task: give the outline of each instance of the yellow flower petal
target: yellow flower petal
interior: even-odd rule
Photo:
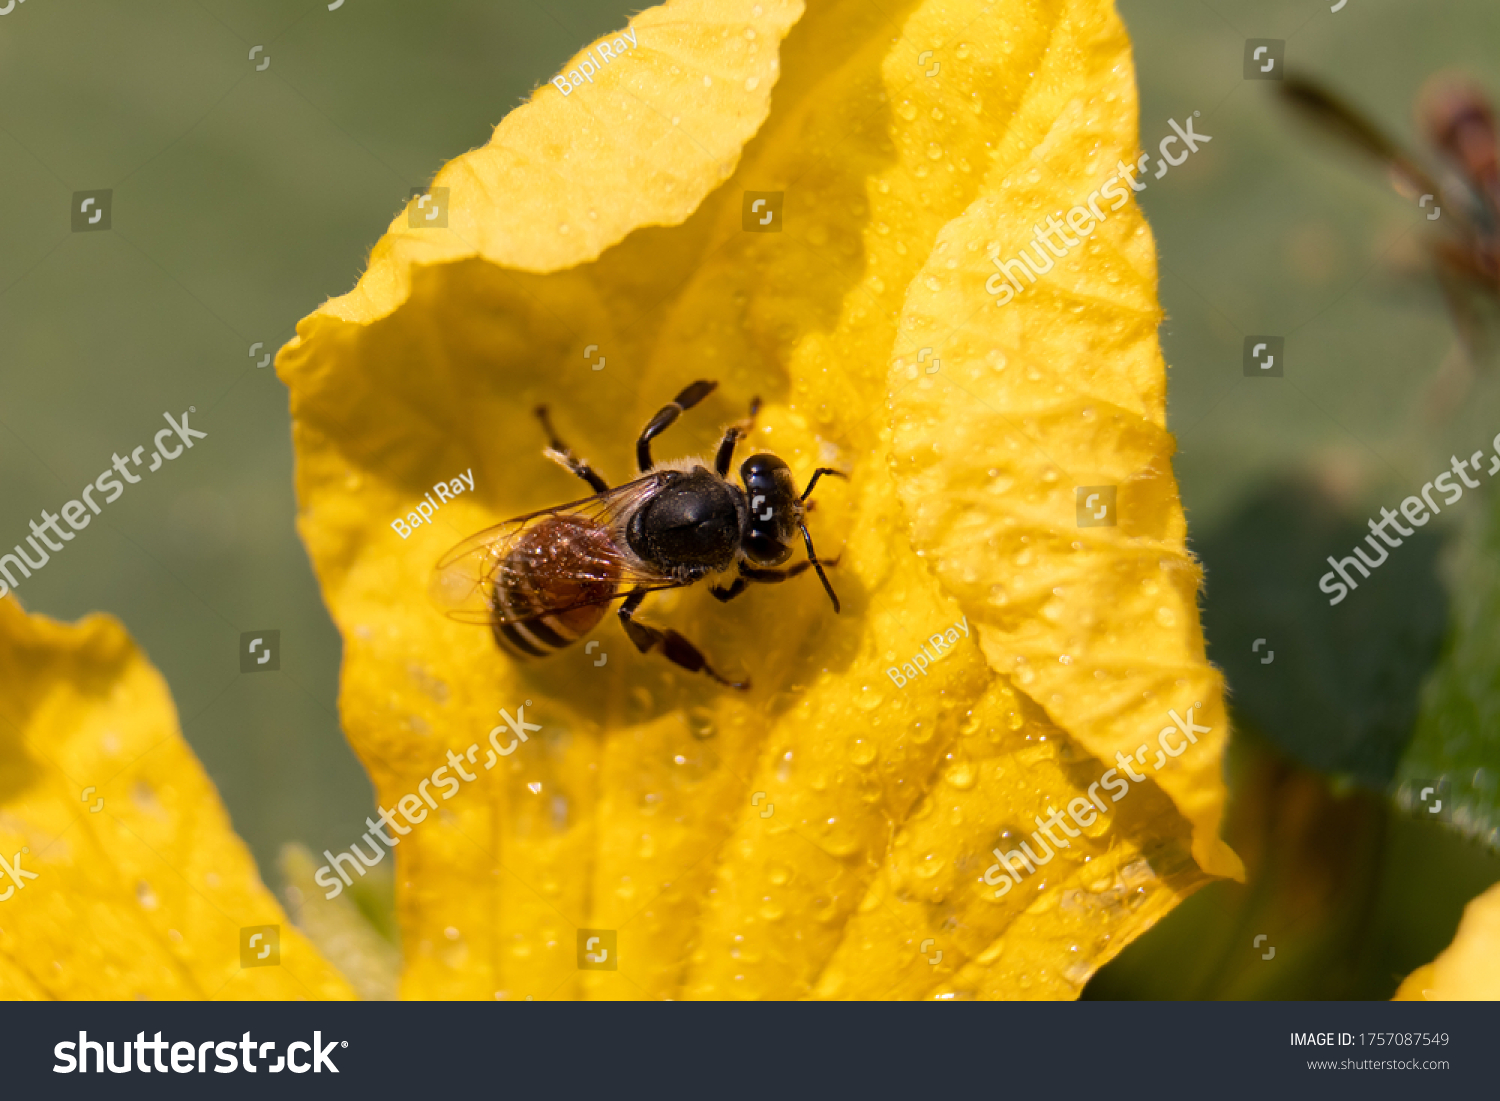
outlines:
[[[798,0],[756,0],[754,4],[679,0],[641,12],[629,25],[637,45],[610,63],[601,63],[587,86],[564,96],[549,82],[501,122],[488,144],[453,160],[438,173],[429,188],[450,188],[446,227],[413,229],[412,200],[373,250],[367,272],[354,292],[327,304],[321,313],[366,323],[395,309],[410,294],[410,267],[477,256],[518,271],[554,272],[590,260],[640,226],[681,224],[697,209],[707,193],[730,177],[743,146],[765,119],[779,67],[776,45],[803,9]],[[587,49],[563,66],[563,73],[578,69]]]
[[[984,195],[944,228],[922,273],[911,285],[900,323],[899,352],[932,345],[944,366],[937,375],[898,369],[891,373],[895,470],[917,546],[976,622],[986,656],[1101,762],[1158,749],[1158,734],[1169,730],[1168,745],[1183,744],[1173,712],[1211,730],[1155,777],[1194,827],[1193,854],[1206,871],[1240,877],[1240,861],[1217,836],[1224,804],[1219,761],[1228,736],[1221,674],[1207,663],[1196,603],[1201,572],[1185,548],[1186,525],[1170,463],[1174,443],[1165,428],[1165,369],[1157,337],[1155,247],[1136,206],[1108,214],[1039,280],[1003,306],[983,286],[996,272],[988,257],[1013,258],[1031,244],[1034,228],[1097,196],[1121,162],[1134,162],[1136,107],[1128,41],[1117,20],[1062,19],[1035,80],[990,168]],[[1084,528],[1077,522],[1079,487],[1117,486],[1116,525]]]
[[[0,854],[21,854],[21,871],[0,886],[0,998],[177,999],[351,998],[350,988],[295,929],[259,879],[247,848],[234,834],[217,794],[184,740],[165,684],[114,619],[94,615],[73,626],[25,614],[12,597],[0,601]],[[241,930],[263,926],[279,926],[279,966],[241,967]]]
[[[1434,961],[1419,968],[1404,980],[1392,1000],[1500,1000],[1500,883],[1468,903],[1453,941]]]
[[[861,2],[814,4],[776,51],[792,6],[707,1],[654,8],[634,21],[641,53],[565,99],[548,85],[434,182],[451,187],[450,230],[413,231],[398,218],[357,290],[304,321],[277,365],[292,391],[302,531],[347,649],[341,699],[348,734],[387,808],[445,782],[434,774],[523,704],[542,732],[452,791],[396,848],[407,997],[1072,997],[1095,968],[1199,884],[1239,865],[1216,838],[1224,716],[1220,680],[1203,659],[1192,564],[1168,464],[1149,234],[1132,206],[1048,293],[1002,317],[982,290],[1003,204],[1073,202],[1082,164],[1047,180],[1056,150],[1133,150],[1135,108],[1127,39],[1107,2],[913,3],[898,17]],[[704,452],[756,394],[766,401],[750,450],[775,450],[804,479],[820,464],[849,470],[851,481],[820,484],[811,526],[845,605],[836,618],[810,575],[721,606],[700,589],[653,595],[642,616],[696,639],[721,671],[755,680],[743,695],[636,653],[612,623],[550,661],[523,668],[498,655],[487,631],[443,619],[424,598],[432,563],[455,542],[503,518],[583,496],[582,484],[543,461],[532,407],[547,401],[562,436],[610,481],[624,482],[638,426],[693,378],[719,379],[720,389],[655,443],[658,458]],[[1041,819],[1079,803],[1114,762],[1191,707],[1210,734],[1075,835],[1031,875],[1001,892],[990,851],[1030,837]],[[1073,551],[1072,483],[1080,475],[1121,482],[1122,528],[1091,530],[1087,554]],[[747,191],[785,193],[781,232],[744,232]],[[1080,367],[1066,379],[1017,344],[1015,329],[1046,321],[1052,350]],[[656,153],[662,119],[696,103],[688,151]],[[912,384],[906,366],[940,340],[941,373]],[[941,657],[904,685],[890,676],[925,646]],[[593,955],[612,942],[616,971],[583,965],[586,937]],[[1055,300],[1097,282],[1079,314]],[[1052,616],[1030,593],[1066,587]],[[723,73],[735,74],[723,97],[697,91]],[[594,213],[603,229],[580,244],[574,233]],[[1014,586],[1031,618],[994,597]],[[773,75],[776,108],[755,128]]]

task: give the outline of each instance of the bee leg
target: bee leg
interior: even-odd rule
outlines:
[[[807,552],[807,563],[813,567],[817,575],[832,603],[836,615],[841,611],[841,604],[834,590],[825,573],[823,563],[818,559],[812,540],[805,523],[799,523],[798,527],[804,539]],[[814,476],[814,483],[824,471],[820,469]],[[837,557],[828,564],[834,564],[838,561]],[[807,492],[811,492],[812,486],[810,484]],[[829,473],[839,473],[834,470]]]
[[[696,405],[716,388],[717,381],[699,380],[684,388],[674,400],[656,413],[643,430],[637,442],[637,457],[640,473],[647,473],[654,466],[650,451],[650,441],[677,420],[681,413]]]
[[[714,586],[710,587],[710,593],[721,602],[726,603],[743,593],[748,586],[747,580],[742,576],[734,580],[729,587],[725,588]]]
[[[675,630],[655,628],[635,621],[632,617],[647,595],[645,590],[637,590],[627,597],[618,610],[619,618],[626,633],[642,654],[658,648],[668,660],[689,671],[696,672],[702,671],[724,686],[739,689],[749,689],[749,681],[737,682],[728,680],[712,669],[699,649]]]
[[[720,443],[715,462],[715,469],[720,477],[727,477],[731,468],[735,447],[739,441],[747,437],[753,430],[760,406],[760,398],[754,397],[751,402],[749,414],[745,419],[729,427]]]
[[[544,451],[544,455],[563,466],[578,477],[584,480],[598,493],[608,492],[609,487],[602,477],[590,467],[587,461],[577,458],[566,445],[561,441],[551,423],[546,405],[539,405],[535,411],[548,438],[548,446]]]
[[[761,583],[778,583],[796,577],[815,565],[811,560],[805,560],[786,568],[757,568],[741,564],[740,571],[742,578]],[[839,557],[827,560],[819,560],[822,565],[830,567],[837,565]]]
[[[741,563],[739,568],[740,576],[734,580],[728,588],[711,587],[709,591],[719,600],[726,603],[745,591],[749,582],[766,583],[777,583],[794,578],[813,566],[813,561],[802,561],[784,569],[776,568],[756,568]],[[839,558],[828,560],[820,560],[823,565],[830,567],[837,565]]]

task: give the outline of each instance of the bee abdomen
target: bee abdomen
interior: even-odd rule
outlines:
[[[514,622],[495,625],[494,632],[497,643],[514,657],[541,658],[565,648],[584,636],[605,616],[606,608],[597,605],[561,615],[548,615]],[[588,612],[587,622],[579,624],[577,612]]]
[[[608,531],[579,517],[557,516],[538,524],[519,541],[506,560],[493,594],[495,607],[508,621],[494,625],[496,643],[511,656],[541,658],[568,647],[593,629],[607,613],[606,602],[618,588],[619,566],[612,552],[613,544]]]

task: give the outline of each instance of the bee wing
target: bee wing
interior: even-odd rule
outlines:
[[[471,623],[492,625],[512,622],[527,615],[514,616],[495,606],[493,595],[497,586],[506,587],[509,556],[526,534],[542,522],[559,517],[575,517],[606,529],[613,529],[619,520],[653,493],[662,480],[662,474],[653,474],[600,494],[511,519],[477,533],[448,551],[436,564],[429,587],[430,598],[452,618]],[[576,570],[573,579],[587,586],[588,581],[611,584],[610,595],[602,599],[585,599],[571,605],[547,609],[554,613],[623,597],[636,588],[658,589],[676,587],[679,582],[642,566],[611,542],[590,547],[589,564]]]
[[[1375,159],[1392,171],[1397,191],[1412,198],[1429,194],[1457,211],[1471,212],[1475,205],[1471,194],[1455,195],[1452,186],[1445,188],[1435,181],[1412,156],[1368,118],[1321,84],[1307,77],[1289,73],[1279,88],[1282,99],[1300,115],[1352,147]]]

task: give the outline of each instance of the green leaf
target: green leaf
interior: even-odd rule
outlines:
[[[1316,486],[1294,479],[1278,479],[1256,493],[1234,514],[1195,545],[1208,579],[1204,618],[1211,660],[1225,670],[1237,723],[1253,727],[1293,759],[1318,773],[1348,777],[1371,792],[1387,790],[1415,725],[1423,677],[1439,656],[1446,618],[1446,597],[1437,575],[1437,559],[1444,539],[1430,528],[1418,531],[1375,572],[1335,607],[1318,587],[1318,578],[1329,570],[1328,555],[1344,557],[1366,536],[1365,515],[1378,514],[1378,506],[1348,516]]]
[[[1459,541],[1452,588],[1452,620],[1441,658],[1423,688],[1416,732],[1398,768],[1394,795],[1399,805],[1445,822],[1462,833],[1500,852],[1500,810],[1497,806],[1497,782],[1500,778],[1500,613],[1500,501],[1491,500],[1488,512],[1470,524]],[[1438,788],[1423,801],[1420,793],[1430,785]]]

